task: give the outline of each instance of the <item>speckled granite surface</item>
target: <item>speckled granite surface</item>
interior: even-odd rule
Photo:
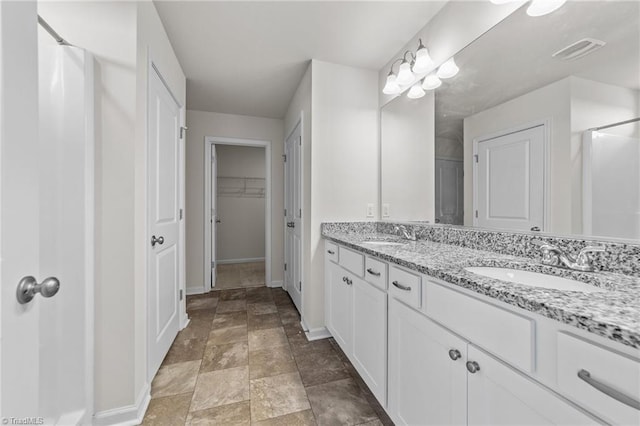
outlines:
[[[371,222],[364,226],[358,223],[330,224],[323,225],[322,233],[325,238],[359,251],[408,268],[544,316],[579,328],[635,348],[640,348],[640,277],[608,272],[586,273],[542,265],[538,260],[524,257],[516,247],[511,250],[515,255],[466,247],[421,239],[411,242],[387,233],[380,233],[377,223]],[[589,293],[538,288],[511,283],[474,274],[465,270],[469,266],[489,266],[508,267],[540,272],[579,280],[609,290],[606,292]],[[383,246],[367,244],[366,240],[381,240],[403,242],[398,246]],[[636,271],[640,266],[635,264]]]

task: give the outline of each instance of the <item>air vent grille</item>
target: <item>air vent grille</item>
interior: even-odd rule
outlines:
[[[600,40],[589,38],[585,38],[574,43],[558,51],[551,56],[561,60],[574,60],[585,56],[603,47],[607,43]]]

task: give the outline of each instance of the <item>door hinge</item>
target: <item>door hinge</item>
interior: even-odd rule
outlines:
[[[214,269],[215,267],[215,261],[212,261],[211,264],[211,269]]]
[[[286,218],[287,214],[287,209],[284,209],[284,215]]]
[[[475,217],[478,218],[478,210],[476,210],[475,213]]]
[[[301,291],[302,282],[300,280],[299,283],[299,291]]]
[[[299,136],[299,143],[300,147],[302,143],[302,138],[303,137]]]
[[[284,162],[287,162],[287,155],[282,155]]]
[[[179,219],[182,220],[183,218],[183,209],[179,209]]]
[[[479,161],[479,155],[475,154],[474,157],[476,163],[480,162]]]
[[[284,266],[284,271],[287,271],[287,263],[285,263]]]
[[[180,129],[180,139],[183,139],[186,132],[187,129],[188,131],[188,127],[184,126],[181,126]]]
[[[300,208],[299,211],[299,218],[302,218],[302,212]]]
[[[181,288],[179,291],[179,299],[180,301],[183,300],[183,291]]]

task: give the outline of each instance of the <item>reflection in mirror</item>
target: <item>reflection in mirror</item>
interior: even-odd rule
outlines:
[[[522,7],[455,56],[461,72],[435,90],[435,169],[438,156],[456,158],[463,149],[464,167],[464,225],[517,230],[640,240],[640,127],[638,121],[620,125],[610,125],[640,117],[640,3],[635,1],[594,1],[590,2],[570,2],[554,13],[536,19],[526,15],[526,7]],[[442,191],[446,194],[460,194],[449,177],[444,190],[442,183],[432,192]],[[383,202],[385,179],[391,174],[382,158]],[[382,136],[383,156],[387,142],[383,122]],[[447,141],[446,149],[439,149],[439,141]],[[412,161],[425,163],[415,157]]]

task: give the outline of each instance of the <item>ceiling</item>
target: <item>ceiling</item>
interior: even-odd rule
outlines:
[[[259,1],[255,2],[235,1],[154,1],[156,7],[187,78],[187,109],[275,118],[283,118],[287,107],[311,59],[319,60],[378,71],[441,9],[446,1]]]
[[[547,16],[533,18],[526,15],[526,6],[519,9],[456,55],[456,61],[460,68],[460,73],[436,90],[436,135],[462,141],[464,118],[507,101],[571,75],[627,88],[640,89],[640,1],[569,1],[561,9]],[[553,53],[577,41],[589,37],[607,42],[603,48],[579,59],[564,61],[552,57]]]

